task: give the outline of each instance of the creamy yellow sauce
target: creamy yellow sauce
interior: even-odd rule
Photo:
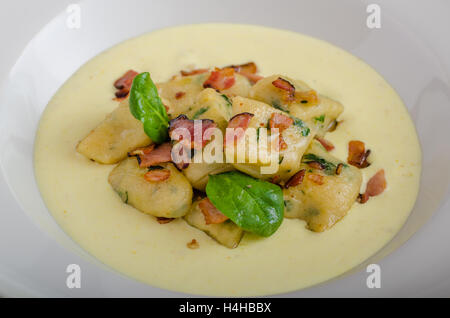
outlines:
[[[413,124],[400,98],[384,79],[368,65],[346,52],[322,41],[291,32],[254,26],[214,24],[177,27],[153,32],[120,44],[94,58],[78,70],[54,96],[42,116],[35,144],[35,171],[40,190],[49,210],[60,225],[78,244],[101,261],[119,271],[154,286],[193,294],[242,296],[281,293],[311,286],[346,272],[372,255],[389,241],[403,225],[413,206],[418,190],[421,167],[421,151]],[[113,82],[127,70],[150,71],[154,81],[165,81],[181,69],[220,66],[248,62],[255,61],[263,75],[282,74],[304,81],[322,94],[340,101],[345,107],[338,130],[326,136],[336,147],[332,154],[345,161],[348,142],[353,139],[363,140],[372,151],[370,167],[362,170],[365,182],[381,168],[385,169],[388,188],[381,196],[371,198],[365,205],[355,204],[346,217],[325,233],[314,233],[306,229],[304,221],[285,219],[278,231],[268,239],[246,234],[238,248],[231,250],[220,245],[203,233],[181,220],[161,225],[153,218],[123,203],[107,182],[108,175],[114,166],[94,163],[76,152],[74,147],[82,139],[119,104],[112,100],[114,93]],[[194,250],[187,248],[186,244],[195,238],[201,247]]]

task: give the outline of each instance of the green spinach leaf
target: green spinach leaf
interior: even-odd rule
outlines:
[[[206,190],[207,195],[215,207],[228,217],[242,229],[267,237],[271,235],[278,229],[282,222],[284,213],[284,203],[282,190],[278,186],[268,182],[256,179],[239,172],[234,171],[215,175],[210,175]]]
[[[138,75],[134,78],[130,93],[129,101],[131,114],[143,123],[145,133],[150,137],[152,141],[159,144],[165,142],[168,138],[168,131],[169,119],[165,108],[160,98],[156,87],[151,78],[149,73],[145,72]]]

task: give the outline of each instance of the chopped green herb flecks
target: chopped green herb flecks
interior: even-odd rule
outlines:
[[[203,114],[208,111],[209,107],[203,107],[201,108],[197,111],[196,112],[193,116],[192,119],[196,119]]]
[[[324,169],[326,174],[331,175],[335,174],[336,169],[336,165],[335,164],[324,159],[311,153],[305,155],[304,156],[302,160],[305,163],[318,162]]]
[[[232,103],[227,95],[223,94],[221,96],[226,100],[227,104],[228,107],[232,107]]]
[[[289,110],[286,109],[279,104],[279,102],[275,101],[272,102],[272,107],[273,107],[279,110],[289,113]]]
[[[325,119],[325,115],[324,114],[318,117],[316,117],[314,118],[316,122],[321,122],[323,123]]]
[[[294,125],[299,128],[300,128],[302,136],[308,136],[310,132],[310,128],[306,126],[306,125],[302,120],[297,118],[293,118],[294,122]]]

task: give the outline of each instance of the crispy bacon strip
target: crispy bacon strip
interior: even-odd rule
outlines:
[[[331,150],[335,149],[334,145],[329,141],[324,138],[323,138],[316,136],[315,135],[315,139],[320,142],[323,147],[328,151],[333,151]]]
[[[232,68],[239,74],[244,76],[252,82],[253,84],[257,82],[263,78],[262,76],[257,75],[258,69],[255,63],[253,62],[249,62],[249,63],[238,65],[232,65],[225,68]]]
[[[386,188],[387,184],[385,177],[385,173],[383,169],[381,169],[368,181],[366,189],[366,192],[370,197],[379,195],[379,194],[383,193]]]
[[[312,162],[308,162],[308,166],[314,169],[319,170],[323,170],[324,168],[324,166],[320,163],[316,161],[310,161]]]
[[[370,164],[367,160],[369,155],[371,151],[369,150],[365,151],[365,145],[362,141],[353,140],[349,142],[348,149],[349,153],[348,154],[347,162],[352,165],[359,168],[365,168],[369,166]]]
[[[295,88],[293,84],[292,84],[288,81],[280,77],[278,79],[272,82],[273,86],[274,86],[280,89],[288,92],[292,94],[292,96],[293,96],[295,92]]]
[[[288,116],[282,114],[276,113],[272,113],[271,117],[269,121],[269,125],[270,129],[277,128],[279,129],[279,133],[281,133],[286,129],[290,127],[294,122],[294,120]]]
[[[313,182],[319,185],[322,185],[324,182],[324,178],[323,176],[318,174],[317,174],[312,173],[308,174],[307,178]]]
[[[210,70],[206,69],[195,69],[191,71],[187,71],[181,70],[180,72],[182,76],[187,76],[196,75],[208,72]]]
[[[362,204],[367,202],[369,199],[371,197],[379,195],[384,192],[387,186],[387,182],[386,182],[384,169],[380,169],[375,175],[371,177],[367,184],[365,193],[359,195],[357,199],[358,202]]]
[[[225,90],[231,88],[235,83],[235,70],[232,68],[224,68],[222,69],[217,69],[211,73],[210,77],[203,83],[203,87],[206,88],[212,88],[221,91],[221,90]]]
[[[194,120],[190,120],[187,116],[183,115],[179,115],[178,117],[174,119],[169,122],[169,135],[172,140],[182,141],[184,137],[180,135],[179,139],[175,139],[175,136],[173,136],[174,131],[179,128],[187,129],[190,135],[191,139],[190,141],[183,141],[184,143],[191,148],[198,149],[202,148],[208,143],[210,138],[204,133],[210,128],[214,128],[218,126],[213,120],[207,119],[201,119],[201,143],[199,144],[195,138],[195,124]]]
[[[156,217],[158,223],[161,224],[166,224],[171,222],[176,219],[174,218],[170,218],[160,217]]]
[[[170,176],[170,170],[166,169],[157,169],[155,170],[151,170],[147,172],[144,176],[144,179],[149,182],[159,182],[167,180]]]
[[[295,186],[300,185],[303,181],[306,171],[305,169],[302,169],[292,176],[286,183],[284,187],[287,189],[287,188]]]
[[[124,98],[128,95],[132,85],[133,80],[138,73],[133,70],[129,70],[121,77],[115,81],[114,86],[118,91],[115,94],[117,98]]]
[[[171,155],[171,143],[164,143],[155,148],[155,144],[145,148],[141,148],[131,152],[127,155],[132,156],[136,156],[138,159],[140,167],[144,168],[159,164],[160,163],[169,162],[172,160]]]
[[[344,166],[342,163],[339,163],[336,168],[335,173],[336,175],[340,175]]]
[[[205,218],[206,225],[207,224],[219,224],[225,222],[228,218],[228,217],[221,213],[212,203],[207,197],[199,202],[199,207]]]
[[[255,115],[247,112],[245,112],[236,115],[232,117],[228,123],[227,129],[230,128],[235,129],[242,128],[238,130],[237,129],[234,141],[235,142],[244,136],[245,132],[245,131],[248,127],[250,123],[250,121],[254,116]],[[232,143],[232,141],[231,140],[227,141],[226,138],[226,134],[225,136],[225,144]]]

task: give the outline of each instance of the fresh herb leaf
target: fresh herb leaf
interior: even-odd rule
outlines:
[[[195,113],[192,117],[192,119],[196,119],[203,114],[209,110],[209,107],[203,107],[201,108],[197,111]]]
[[[227,104],[228,107],[232,107],[232,103],[228,97],[228,96],[224,94],[220,95],[226,100]]]
[[[134,78],[130,93],[129,101],[131,114],[143,123],[145,133],[150,137],[152,141],[158,144],[165,142],[168,138],[168,129],[169,119],[165,108],[158,94],[157,89],[148,72],[145,72],[138,75]]]
[[[273,101],[272,103],[272,107],[273,107],[279,110],[289,113],[289,110],[286,109],[280,105],[277,101]]]
[[[315,119],[315,121],[321,122],[323,123],[325,119],[325,114],[322,115],[318,117],[313,118]]]
[[[292,118],[294,119],[294,125],[300,128],[302,136],[308,136],[310,132],[310,128],[300,119],[296,118]]]
[[[326,173],[326,174],[330,175],[335,174],[336,166],[335,164],[324,159],[314,154],[310,153],[309,154],[305,154],[302,160],[305,163],[317,162],[318,163],[323,167]]]
[[[210,175],[206,190],[207,195],[215,207],[228,217],[242,229],[267,237],[271,235],[278,229],[282,222],[284,211],[284,203],[282,190],[278,186],[268,182],[256,179],[239,172],[234,171],[215,175]]]

